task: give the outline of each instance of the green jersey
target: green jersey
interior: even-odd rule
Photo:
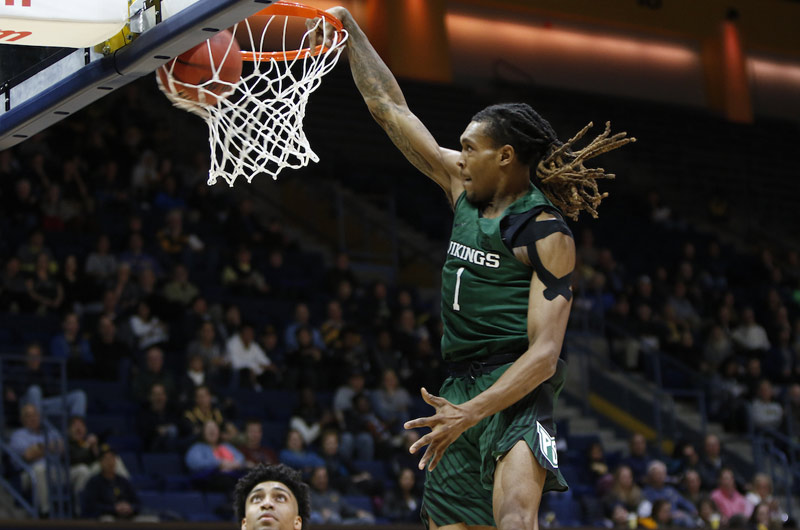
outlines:
[[[522,354],[528,347],[527,320],[530,285],[533,269],[519,261],[502,240],[501,228],[503,219],[512,214],[520,214],[542,205],[552,206],[549,200],[532,184],[529,192],[512,203],[498,218],[482,218],[478,209],[467,201],[464,192],[457,199],[450,243],[442,274],[442,317],[444,332],[441,345],[443,360],[450,362],[469,360],[479,360],[495,354],[512,353]]]

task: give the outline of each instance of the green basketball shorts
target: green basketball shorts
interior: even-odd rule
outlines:
[[[497,461],[520,440],[525,440],[539,463],[547,471],[544,491],[566,491],[568,486],[558,467],[556,447],[556,430],[553,411],[566,377],[566,363],[559,359],[555,375],[516,403],[495,415],[485,418],[462,434],[447,450],[433,472],[427,471],[421,511],[422,518],[427,527],[429,517],[439,526],[461,523],[472,525],[495,526],[492,507],[494,473]],[[447,378],[440,389],[440,395],[455,404],[463,403],[490,387],[512,364],[508,364],[473,379],[468,376]]]

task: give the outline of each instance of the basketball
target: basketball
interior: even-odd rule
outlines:
[[[158,74],[165,90],[173,93],[182,98],[196,102],[202,105],[216,105],[220,98],[226,97],[234,91],[233,87],[240,79],[242,71],[241,49],[229,30],[223,30],[208,40],[187,51],[158,69]],[[193,85],[201,86],[205,90],[200,90]],[[170,71],[173,81],[169,83]]]

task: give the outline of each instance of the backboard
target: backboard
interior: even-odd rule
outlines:
[[[213,34],[254,14],[271,4],[273,0],[145,0],[144,4],[166,9],[171,3],[172,12],[161,21],[145,28],[132,42],[110,53],[104,53],[93,48],[67,49],[46,49],[44,55],[48,58],[31,65],[30,69],[11,79],[0,79],[0,150],[9,148],[79,110],[115,90],[153,71],[167,61],[209,38]],[[0,53],[9,53],[12,45],[0,43]],[[14,52],[22,48],[13,45]]]

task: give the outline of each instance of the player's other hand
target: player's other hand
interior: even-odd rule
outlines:
[[[426,464],[431,472],[435,468],[447,448],[466,430],[478,422],[479,418],[475,418],[464,405],[456,405],[441,397],[430,394],[426,389],[422,388],[421,393],[423,400],[435,408],[435,412],[433,416],[411,420],[403,424],[406,430],[424,427],[429,427],[431,431],[423,436],[410,447],[409,452],[414,454],[424,446],[428,446],[419,463],[419,470],[425,469]]]
[[[306,26],[308,30],[315,29],[309,35],[310,45],[311,49],[323,43],[325,47],[331,47],[334,37],[335,29],[330,23],[324,22],[319,18],[314,19],[310,19],[306,21]],[[326,12],[332,15],[341,21],[346,28],[346,18],[351,15],[344,7],[339,6],[328,9]]]

